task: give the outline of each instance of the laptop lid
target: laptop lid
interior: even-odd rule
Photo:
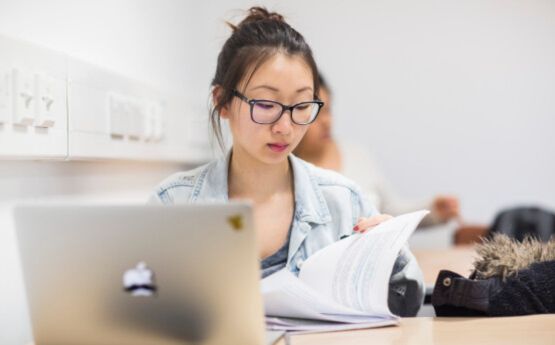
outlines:
[[[36,345],[123,344],[158,344],[162,345],[179,344],[261,344],[264,340],[263,308],[259,288],[259,272],[250,205],[233,203],[227,204],[160,206],[31,205],[17,206],[14,211],[17,235],[34,337]]]

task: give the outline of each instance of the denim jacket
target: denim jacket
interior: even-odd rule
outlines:
[[[289,249],[286,267],[297,275],[305,259],[317,251],[353,233],[353,228],[359,217],[366,217],[378,214],[376,210],[361,193],[357,185],[338,173],[317,167],[290,154],[289,159],[292,169],[294,181],[295,205],[294,216],[290,231]],[[205,202],[228,202],[228,170],[230,153],[225,157],[189,171],[174,174],[160,184],[149,202],[167,204]],[[405,247],[399,254],[390,280],[389,305],[392,312],[400,316],[415,315],[422,303],[424,289],[422,273],[412,253]]]

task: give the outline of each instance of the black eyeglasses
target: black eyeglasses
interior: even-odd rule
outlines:
[[[293,123],[300,125],[306,125],[315,121],[321,108],[324,106],[324,102],[318,100],[303,102],[290,106],[282,104],[276,101],[259,99],[249,99],[245,96],[236,90],[232,90],[232,94],[250,105],[250,112],[252,121],[259,124],[271,124],[277,122],[285,112],[289,110],[291,114],[291,119]]]

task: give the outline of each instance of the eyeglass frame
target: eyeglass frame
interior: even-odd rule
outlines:
[[[255,123],[264,125],[269,124],[273,124],[279,121],[285,112],[288,111],[290,112],[291,121],[295,124],[300,125],[308,125],[314,122],[318,116],[325,103],[321,100],[315,99],[311,101],[306,101],[302,102],[292,105],[285,105],[277,101],[264,99],[250,99],[235,89],[232,90],[232,95],[235,96],[249,104],[250,108],[250,114],[251,120]],[[257,122],[254,118],[253,113],[254,105],[258,102],[270,102],[275,104],[281,106],[282,109],[280,115],[272,122]],[[309,122],[305,123],[299,123],[294,120],[293,116],[293,112],[297,106],[309,103],[318,105],[318,110],[316,114],[313,119]]]

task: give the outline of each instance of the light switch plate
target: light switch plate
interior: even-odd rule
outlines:
[[[152,141],[157,142],[161,141],[164,137],[165,127],[163,111],[161,106],[157,104],[156,103],[152,110],[153,122],[153,126]]]
[[[10,85],[10,80],[11,80],[9,71],[0,71],[0,125],[5,124],[9,122],[11,110]]]
[[[153,102],[147,102],[146,107],[146,111],[144,119],[144,132],[143,134],[145,141],[154,141],[155,129],[157,124],[156,113],[156,109],[157,105]]]
[[[126,128],[128,129],[127,133],[130,140],[140,141],[143,136],[144,114],[142,103],[136,100],[130,99],[126,102],[128,102],[129,112],[128,114]]]
[[[126,116],[125,112],[126,112],[124,101],[117,95],[111,93],[108,97],[108,105],[109,127],[110,125],[109,132],[113,137],[120,138],[124,136],[125,132],[125,125],[124,120]]]

